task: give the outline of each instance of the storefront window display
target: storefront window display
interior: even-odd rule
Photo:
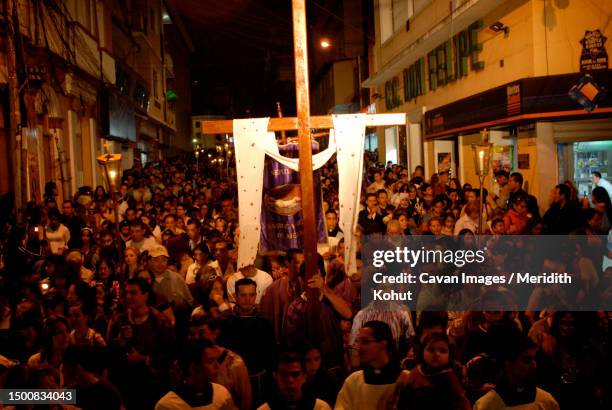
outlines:
[[[601,173],[603,179],[612,180],[612,140],[604,140],[600,141],[576,142],[565,144],[559,144],[560,183],[568,179],[574,182],[580,197],[590,197],[590,194],[594,187],[591,178],[592,172],[597,171]]]

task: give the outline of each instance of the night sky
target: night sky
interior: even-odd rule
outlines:
[[[287,116],[295,113],[295,95],[293,91],[293,40],[291,18],[291,0],[176,0],[177,7],[181,13],[197,52],[192,57],[191,69],[193,85],[193,113],[237,117],[276,115],[276,101],[280,101]]]

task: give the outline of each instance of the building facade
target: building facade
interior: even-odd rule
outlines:
[[[123,156],[123,168],[130,168],[135,161],[143,163],[160,160],[166,156],[189,148],[191,99],[189,68],[189,53],[193,52],[193,45],[171,0],[135,0],[128,2],[114,0],[112,33],[116,58],[117,87],[109,92],[108,100],[109,114],[109,139],[113,141],[115,152],[120,145]]]
[[[95,185],[100,182],[100,173],[95,158],[101,151],[99,112],[100,108],[98,97],[101,89],[115,85],[115,61],[112,53],[111,18],[108,1],[78,0],[39,2],[22,0],[15,3],[7,2],[2,14],[7,30],[2,33],[2,45],[0,59],[0,85],[2,89],[3,122],[0,134],[0,193],[15,191],[18,205],[24,205],[27,200],[41,200],[46,181],[55,181],[61,198],[70,197],[80,185]],[[13,13],[13,5],[18,7]],[[11,107],[21,106],[19,110]]]
[[[172,152],[189,148],[191,122],[190,115],[191,107],[189,69],[189,55],[193,50],[190,40],[170,0],[136,0],[128,2],[116,0],[56,0],[44,1],[21,0],[7,3],[7,9],[1,12],[7,29],[0,36],[0,95],[2,127],[0,131],[0,195],[14,190],[19,207],[30,200],[41,201],[46,182],[53,181],[57,184],[60,199],[71,197],[79,187],[105,184],[102,171],[95,158],[105,152],[122,153],[123,169],[132,167],[135,161],[147,162],[161,159],[170,147]],[[171,32],[167,39],[164,34],[166,30]],[[13,14],[13,3],[18,7]]]
[[[470,0],[379,0],[375,2],[376,40],[373,72],[363,84],[381,97],[377,103],[377,112],[406,112],[409,124],[404,128],[388,128],[379,133],[380,160],[396,160],[409,166],[424,165],[427,176],[447,168],[463,182],[477,184],[472,146],[486,138],[493,144],[492,166],[484,186],[495,189],[491,171],[501,168],[523,173],[529,193],[536,195],[543,207],[547,207],[550,193],[555,184],[570,180],[575,183],[581,195],[591,195],[590,172],[599,171],[610,180],[612,176],[612,100],[601,91],[611,87],[606,38],[612,36],[612,27],[606,23],[612,12],[612,3],[608,1]]]

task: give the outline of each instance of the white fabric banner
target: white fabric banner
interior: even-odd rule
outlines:
[[[266,154],[293,170],[299,171],[299,159],[280,156],[274,132],[268,132],[269,117],[256,119],[238,119],[233,122],[238,188],[240,234],[237,264],[238,268],[254,263],[257,253],[260,240],[260,224],[262,201],[263,175],[265,156]],[[357,221],[361,188],[361,175],[363,167],[363,157],[365,134],[365,114],[333,115],[334,129],[330,133],[330,141],[327,149],[313,156],[313,171],[323,166],[337,152],[339,175],[339,225],[345,235],[345,260],[348,274],[355,271],[355,243],[353,234]]]
[[[349,114],[347,115],[338,115],[333,117],[335,137],[337,144],[337,157],[339,177],[339,225],[344,234],[345,246],[345,262],[346,272],[349,276],[356,271],[356,244],[354,232],[358,221],[359,207],[361,193],[365,138],[365,114]]]

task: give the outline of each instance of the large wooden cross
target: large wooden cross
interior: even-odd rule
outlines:
[[[332,116],[310,116],[308,57],[307,51],[308,47],[306,32],[306,15],[305,0],[292,0],[293,14],[294,52],[296,90],[297,117],[270,118],[268,131],[283,131],[298,130],[299,158],[299,168],[302,202],[304,255],[306,264],[306,277],[308,278],[317,272],[317,226],[315,215],[311,136],[311,129],[329,129],[333,128]],[[405,113],[389,114],[367,115],[366,120],[366,127],[380,126],[406,125]],[[233,121],[229,120],[201,121],[201,130],[203,134],[224,134],[233,132]]]

